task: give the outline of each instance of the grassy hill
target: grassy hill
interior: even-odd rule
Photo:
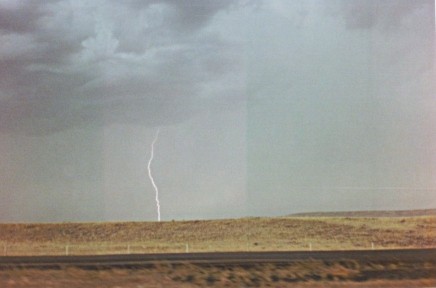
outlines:
[[[288,215],[295,217],[406,217],[429,216],[436,216],[436,209],[422,209],[420,210],[394,210],[390,211],[382,210],[384,211],[379,210],[365,211],[351,211],[329,212],[319,212],[299,213]]]
[[[320,217],[307,216],[303,217],[294,216],[269,218],[259,217],[235,219],[192,221],[96,223],[17,224],[0,224],[0,250],[3,245],[3,255],[72,254],[140,253],[146,253],[198,251],[223,251],[310,250],[367,249],[429,247],[436,247],[436,216],[378,217],[331,217],[324,214]]]

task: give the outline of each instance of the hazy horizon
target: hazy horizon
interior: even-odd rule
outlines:
[[[39,1],[0,0],[0,201],[0,222],[149,221],[157,220],[155,192],[148,176],[147,164],[150,158],[150,147],[156,132],[160,128],[151,167],[159,192],[162,220],[204,219],[255,216],[281,216],[300,212],[427,209],[436,208],[436,159],[435,0],[395,1],[359,0],[254,1],[250,0],[184,0],[73,1],[61,0]]]

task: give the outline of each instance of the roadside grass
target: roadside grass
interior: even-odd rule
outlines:
[[[191,221],[89,223],[20,224],[0,224],[0,255],[65,255],[146,253],[169,253],[223,251],[259,251],[324,250],[376,249],[411,248],[423,248],[436,247],[436,216],[420,216],[416,217],[286,217],[267,218],[258,217],[235,219]]]

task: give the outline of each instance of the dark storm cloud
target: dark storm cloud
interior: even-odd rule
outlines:
[[[35,30],[37,25],[40,18],[47,15],[48,11],[45,10],[45,3],[54,2],[52,1],[46,1],[43,3],[40,1],[27,1],[25,5],[20,1],[11,2],[9,3],[4,3],[0,4],[0,29],[3,31],[26,32]]]
[[[351,29],[369,29],[377,26],[387,30],[395,30],[404,23],[408,21],[408,17],[416,13],[422,13],[421,19],[431,19],[434,12],[434,1],[430,0],[418,0],[414,1],[406,0],[387,0],[383,1],[375,0],[355,0],[351,1],[347,0],[342,0],[340,9],[344,18],[347,27]]]
[[[219,12],[234,8],[236,1],[95,1],[90,4],[86,2],[50,1],[26,1],[19,4],[5,1],[0,3],[0,39],[2,43],[0,50],[0,131],[38,135],[47,134],[69,128],[87,125],[101,125],[113,123],[136,123],[148,125],[161,125],[175,123],[190,117],[203,106],[215,103],[219,96],[210,92],[209,86],[227,86],[227,95],[234,95],[239,88],[229,82],[229,74],[238,73],[239,58],[237,44],[230,43],[217,31],[206,29],[211,19]]]

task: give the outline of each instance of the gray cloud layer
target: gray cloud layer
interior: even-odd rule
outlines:
[[[190,117],[203,106],[220,100],[206,90],[206,85],[225,86],[223,101],[239,94],[241,88],[228,81],[229,74],[238,73],[240,58],[236,43],[229,43],[216,31],[206,31],[207,23],[220,11],[238,8],[234,1],[61,1],[30,1],[16,2],[12,1],[0,4],[0,40],[3,44],[0,49],[0,131],[33,134],[46,134],[77,126],[117,123],[139,123],[147,125],[163,125],[177,122]]]
[[[250,58],[248,116],[248,150],[247,155],[249,203],[251,211],[278,212],[310,208],[314,210],[410,208],[434,206],[435,168],[436,159],[433,152],[436,142],[434,124],[436,120],[435,83],[434,1],[271,1],[266,12],[257,14],[254,22]]]
[[[236,1],[218,0],[32,1],[0,0],[0,219],[11,221],[132,220],[155,219],[154,192],[147,176],[146,166],[156,125],[162,127],[152,170],[161,191],[162,211],[165,219],[226,217],[254,215],[282,215],[294,212],[321,210],[398,209],[430,208],[436,205],[434,194],[436,183],[436,132],[434,0],[300,0]]]

